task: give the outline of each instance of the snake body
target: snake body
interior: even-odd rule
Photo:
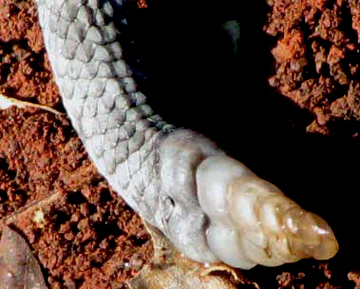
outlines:
[[[137,88],[130,69],[124,59],[121,43],[121,27],[126,24],[123,15],[123,0],[37,0],[39,16],[47,51],[64,106],[73,126],[81,139],[90,157],[100,172],[129,205],[147,221],[161,230],[179,250],[191,259],[202,262],[214,262],[220,260],[237,267],[250,268],[259,263],[272,266],[295,261],[301,258],[314,256],[319,259],[330,258],[337,250],[337,244],[327,224],[307,219],[302,209],[293,216],[286,215],[290,208],[299,208],[274,187],[258,181],[258,177],[246,178],[245,187],[255,182],[256,194],[251,196],[246,212],[271,198],[270,207],[278,206],[285,214],[278,217],[278,210],[271,211],[269,217],[274,215],[281,225],[289,218],[305,216],[311,232],[306,234],[290,233],[280,228],[268,230],[267,219],[264,215],[247,215],[251,222],[255,220],[258,225],[249,229],[247,225],[231,218],[244,218],[237,213],[228,216],[230,212],[239,210],[228,205],[227,189],[235,178],[237,184],[244,176],[255,175],[240,163],[231,159],[212,142],[203,136],[190,130],[176,129],[157,116],[146,103],[146,98]],[[275,230],[288,246],[296,239],[297,252],[286,251],[277,254],[279,244],[272,245]],[[311,250],[300,248],[298,243],[312,236],[316,246]],[[248,239],[261,253],[246,255],[244,250]],[[313,252],[322,250],[326,242],[327,253],[317,255]],[[319,236],[319,226],[326,232],[325,239]],[[246,197],[249,193],[240,186],[237,190]],[[275,252],[271,257],[263,253],[269,250]],[[241,199],[237,194],[232,192],[234,200]],[[272,193],[268,190],[273,190],[277,197],[272,200]],[[233,250],[228,253],[221,245]],[[215,211],[209,208],[214,205]]]
[[[38,1],[39,20],[42,28],[47,52],[60,90],[64,106],[75,129],[85,146],[88,153],[100,172],[133,209],[141,214],[144,219],[159,228],[168,235],[178,233],[173,231],[166,225],[169,213],[173,208],[173,200],[168,196],[158,192],[164,192],[164,181],[161,180],[159,166],[160,152],[160,143],[172,128],[158,116],[153,114],[150,107],[146,105],[144,95],[137,90],[129,68],[123,58],[122,46],[118,40],[120,33],[116,21],[121,24],[122,0],[113,1],[51,0],[49,1]],[[200,255],[210,255],[204,259],[210,261],[215,259],[202,236],[202,244],[192,245],[188,244],[194,235],[200,234],[196,231],[205,225],[205,216],[196,203],[186,208],[187,212],[175,212],[175,214],[189,216],[183,221],[174,219],[173,223],[184,224],[183,234],[189,236],[189,242],[184,242],[184,251],[192,250],[193,259],[201,260]],[[195,223],[193,219],[202,220],[192,229],[188,224]],[[196,136],[190,132],[184,132],[190,139]],[[217,151],[214,145],[209,142],[210,150]],[[177,177],[175,173],[168,178]],[[164,150],[164,154],[172,154]],[[172,165],[165,163],[163,167]],[[203,247],[203,253],[198,249]]]

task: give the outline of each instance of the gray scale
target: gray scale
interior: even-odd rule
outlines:
[[[142,119],[137,122],[136,123],[136,131],[143,132],[144,132],[149,128],[150,124],[149,122],[144,119]]]
[[[99,66],[99,61],[91,61],[87,63],[86,63],[82,66],[81,75],[80,75],[81,77],[86,79],[90,79],[90,80],[95,78],[98,72]]]
[[[59,17],[57,31],[56,29],[56,33],[60,38],[65,39],[66,39],[68,30],[71,23],[65,19],[61,17]]]
[[[93,135],[98,135],[103,134],[103,124],[100,124],[100,119],[96,117],[93,117],[94,120],[93,125]]]
[[[104,33],[105,41],[108,43],[114,42],[116,40],[117,36],[117,32],[115,26],[113,22],[110,22],[108,25],[104,26]]]
[[[85,63],[86,62],[88,62],[93,59],[92,58],[94,54],[95,50],[95,47],[93,43],[87,41],[83,41],[83,42],[79,44],[77,50],[76,55],[76,59],[77,59]]]
[[[60,16],[59,14],[55,14],[51,13],[53,15],[45,14],[43,15],[44,17],[43,21],[47,21],[49,23],[49,27],[48,28],[52,33],[56,33],[59,26],[58,25],[59,20]],[[50,16],[52,17],[49,17]]]
[[[108,123],[109,119],[107,115],[108,114],[102,114],[98,111],[97,115],[95,116],[97,117],[99,126],[100,134],[105,134],[108,128]]]
[[[57,1],[47,0],[47,6],[48,10],[49,10],[54,14],[59,14],[59,11],[63,12],[63,8],[66,4],[67,0],[59,0]]]
[[[87,97],[88,93],[88,89],[90,86],[90,80],[81,78],[76,81],[74,89],[74,95],[76,98],[77,99],[83,99]]]
[[[129,122],[136,122],[142,119],[143,117],[143,115],[140,110],[136,107],[131,107],[133,108],[129,108],[126,113],[126,121]]]
[[[126,76],[126,77],[121,78],[121,82],[124,87],[125,91],[128,93],[136,92],[137,90],[136,84],[133,78],[131,77]]]
[[[95,118],[91,117],[89,117],[82,115],[82,116],[80,119],[82,136],[85,138],[89,138],[93,136],[93,132],[95,125]]]
[[[111,63],[104,62],[100,62],[99,66],[98,71],[97,77],[101,78],[110,79],[108,78],[113,78],[116,76],[114,71],[113,66]]]
[[[125,119],[126,115],[124,111],[116,110],[118,109],[113,109],[107,114],[108,116],[108,120],[107,127],[108,129],[113,128],[118,128],[122,126],[125,122]]]
[[[67,76],[66,76],[60,81],[65,82],[66,82],[66,85],[63,86],[61,90],[61,92],[65,98],[69,99],[73,98],[74,92],[73,94],[76,81]]]
[[[118,42],[115,42],[107,44],[107,48],[108,47],[110,51],[112,51],[114,58],[115,59],[121,59],[123,55],[123,52],[121,47],[119,43]]]
[[[109,128],[111,129],[107,129],[105,134],[104,145],[105,150],[111,149],[117,146],[117,145],[119,141],[119,128]]]
[[[135,105],[138,106],[145,104],[146,104],[146,96],[142,93],[138,91],[130,94],[133,96],[134,96],[135,101]]]
[[[110,2],[108,1],[107,1],[103,3],[102,9],[106,15],[110,17],[110,18],[114,16],[114,10]]]
[[[85,38],[86,41],[91,42],[95,44],[102,45],[104,44],[104,39],[102,31],[97,27],[95,26],[91,26],[87,31]]]
[[[87,6],[83,5],[79,8],[76,21],[77,22],[73,22],[78,24],[77,26],[79,30],[80,30],[83,32],[87,31],[93,23],[93,12],[91,8]]]
[[[115,151],[115,148],[111,148],[104,151],[104,156],[103,156],[105,164],[106,164],[106,172],[109,174],[114,174],[114,173],[116,169]]]
[[[105,136],[104,134],[99,134],[98,137],[91,138],[91,145],[92,149],[96,156],[96,157],[100,158],[103,157],[105,149],[104,150]]]
[[[141,168],[141,164],[142,164],[140,160],[140,156],[138,151],[135,152],[130,154],[127,160],[130,173],[133,176],[139,172]],[[141,182],[142,184],[142,179]]]
[[[135,126],[133,123],[125,122],[120,126],[119,125],[118,136],[120,141],[129,141],[130,138],[134,135],[135,131]],[[129,153],[131,153],[130,151]]]
[[[82,42],[84,41],[87,30],[83,26],[83,24],[76,21],[75,22],[71,22],[67,31],[67,38],[73,41],[78,45]]]
[[[80,77],[81,70],[83,63],[76,58],[68,63],[66,71],[66,75],[71,79],[76,80]]]
[[[129,149],[129,153],[132,154],[140,149],[143,145],[145,141],[145,136],[143,132],[136,132],[129,140],[128,145]]]
[[[100,98],[102,95],[104,93],[107,81],[106,79],[98,78],[96,78],[89,83],[89,86],[87,95],[91,98]]]
[[[125,189],[128,187],[130,180],[130,176],[128,168],[126,162],[122,162],[116,166],[116,170],[114,174],[115,175],[119,176],[119,180],[118,178],[117,183],[121,188]]]
[[[102,27],[106,25],[105,17],[104,16],[103,12],[99,9],[97,9],[95,13],[95,21],[96,25],[101,26],[102,26]]]
[[[73,40],[69,38],[66,38],[65,40],[65,44],[62,50],[62,53],[63,57],[69,60],[71,60],[75,58],[76,54],[77,48],[79,44],[78,42]]]
[[[116,164],[122,163],[123,162],[127,160],[129,153],[128,145],[126,141],[119,141],[115,148],[115,158]]]
[[[100,4],[101,0],[88,0],[87,2],[89,3],[87,4],[91,9],[95,10],[99,9]]]
[[[112,112],[115,106],[115,102],[116,96],[113,94],[105,91],[101,97],[101,98],[98,105],[99,107],[99,112],[103,114],[108,114],[109,116],[111,111]],[[110,118],[109,119],[110,121]]]
[[[152,109],[149,105],[145,104],[141,105],[136,108],[141,112],[142,116],[149,117],[154,113]]]
[[[97,61],[110,62],[114,60],[112,53],[108,50],[106,46],[98,46],[95,48],[95,52],[93,56],[93,60]]]
[[[83,109],[83,116],[88,117],[95,117],[97,113],[97,109],[99,100],[97,97],[87,97],[85,100],[84,106]]]
[[[127,94],[123,93],[121,93],[115,97],[115,109],[118,110],[122,110],[124,113],[127,119],[127,114],[128,114],[127,110],[131,107],[131,103]],[[126,121],[130,121],[132,120],[128,120]]]
[[[77,99],[76,102],[79,105],[73,106],[71,108],[72,112],[73,110],[73,115],[75,119],[80,120],[83,115],[83,111],[85,99],[83,98],[81,99]],[[78,127],[81,122],[77,121],[76,124]],[[70,106],[70,102],[74,100],[71,100],[68,100]],[[74,98],[75,100],[76,96],[74,96]],[[80,127],[79,128],[80,130]]]
[[[63,18],[70,22],[73,22],[77,20],[79,10],[86,4],[86,0],[68,0],[62,10],[63,13],[61,15]]]
[[[116,76],[123,78],[131,75],[129,68],[128,69],[127,65],[123,59],[116,60],[118,61],[113,62],[113,66]]]
[[[138,90],[130,69],[123,58],[123,52],[118,29],[127,24],[127,20],[113,13],[121,12],[122,0],[48,0],[44,2],[38,0],[39,16],[44,33],[45,44],[57,83],[60,89],[65,109],[76,131],[83,142],[90,157],[100,172],[133,209],[138,212],[149,222],[159,227],[165,233],[169,232],[161,210],[164,206],[161,196],[166,196],[166,183],[162,182],[160,162],[161,158],[160,146],[166,139],[163,129],[167,124],[146,105],[146,97]]]

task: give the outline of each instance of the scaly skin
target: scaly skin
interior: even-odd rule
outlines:
[[[223,261],[233,266],[248,269],[259,264],[275,266],[305,258],[327,259],[335,255],[338,249],[338,244],[328,224],[319,217],[304,210],[287,198],[274,186],[260,179],[242,164],[228,157],[212,142],[201,135],[190,130],[177,129],[167,124],[145,104],[145,96],[137,89],[129,68],[123,58],[121,43],[121,30],[126,24],[123,14],[122,0],[37,0],[40,21],[43,31],[45,43],[56,81],[60,89],[64,106],[75,129],[83,142],[90,157],[100,172],[129,205],[151,224],[159,228],[182,253],[195,261],[208,262]]]
[[[145,96],[137,90],[129,68],[123,58],[119,37],[122,24],[122,0],[102,1],[91,0],[87,1],[77,0],[37,0],[38,12],[47,51],[64,106],[73,126],[84,144],[88,153],[100,172],[129,205],[147,221],[158,228],[187,256],[197,261],[210,262],[217,260],[210,250],[205,240],[205,228],[206,218],[197,201],[194,170],[199,162],[208,156],[221,153],[212,142],[189,130],[175,130],[172,126],[168,125],[145,104]],[[180,144],[183,150],[179,153],[177,149]]]

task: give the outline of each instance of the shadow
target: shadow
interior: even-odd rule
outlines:
[[[315,212],[327,220],[333,229],[339,241],[341,249],[336,259],[341,267],[346,259],[347,269],[357,267],[357,259],[360,254],[355,249],[357,245],[357,227],[359,200],[359,173],[360,154],[356,151],[360,146],[359,141],[345,136],[333,137],[325,137],[320,135],[306,134],[305,127],[311,123],[313,116],[301,109],[269,87],[266,80],[272,74],[272,63],[271,48],[276,44],[276,39],[265,34],[263,28],[268,10],[267,4],[254,1],[224,1],[215,5],[205,2],[193,3],[189,6],[182,6],[181,2],[147,0],[148,9],[137,9],[134,2],[127,3],[127,27],[122,37],[129,37],[129,45],[124,47],[124,55],[134,71],[134,76],[140,89],[147,95],[150,106],[168,122],[180,127],[191,128],[209,137],[230,154],[250,167],[256,174],[280,187],[285,193],[306,209]],[[231,44],[226,32],[221,26],[224,22],[235,19],[241,21],[240,44],[237,56],[232,53]]]

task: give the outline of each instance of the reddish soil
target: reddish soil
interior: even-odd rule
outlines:
[[[134,276],[151,257],[152,251],[151,240],[140,219],[108,185],[96,171],[65,115],[60,116],[35,108],[20,109],[14,107],[0,111],[0,218],[21,233],[29,243],[40,263],[49,288],[125,288],[123,282]],[[275,72],[268,82],[280,92],[306,111],[303,119],[308,120],[308,111],[314,116],[310,123],[305,123],[308,132],[329,135],[345,132],[349,136],[358,137],[360,112],[359,100],[360,92],[358,65],[358,36],[360,32],[360,7],[354,0],[342,1],[301,0],[297,1],[276,0],[268,2],[271,6],[268,22],[264,29],[278,41],[273,50]],[[32,1],[10,0],[0,0],[0,92],[8,96],[51,107],[64,112],[59,94],[50,70],[37,20],[37,13]],[[277,268],[258,267],[243,273],[246,277],[260,284],[261,288],[316,288],[320,289],[353,288],[359,279],[356,272],[348,273],[352,268],[344,266],[339,259],[326,262],[307,260]],[[144,1],[138,1],[138,9],[148,7]]]
[[[0,110],[0,217],[18,229],[30,244],[42,266],[49,288],[124,288],[123,281],[130,279],[152,255],[152,247],[149,235],[145,230],[140,219],[108,185],[95,169],[65,115],[59,116],[35,108],[21,109],[13,107],[6,110]],[[12,1],[0,0],[0,92],[5,95],[55,108],[63,112],[59,93],[53,79],[43,45],[41,32],[37,22],[37,11],[31,1]]]
[[[335,1],[325,0],[304,0],[296,1],[276,0],[271,2],[272,11],[265,29],[267,34],[278,37],[277,45],[271,50],[275,60],[276,73],[269,79],[270,85],[277,88],[282,94],[289,98],[300,107],[306,109],[314,115],[314,119],[307,127],[307,132],[317,132],[327,135],[334,135],[338,133],[351,135],[355,137],[359,136],[360,104],[359,58],[360,38],[360,4],[354,0],[339,0]]]

